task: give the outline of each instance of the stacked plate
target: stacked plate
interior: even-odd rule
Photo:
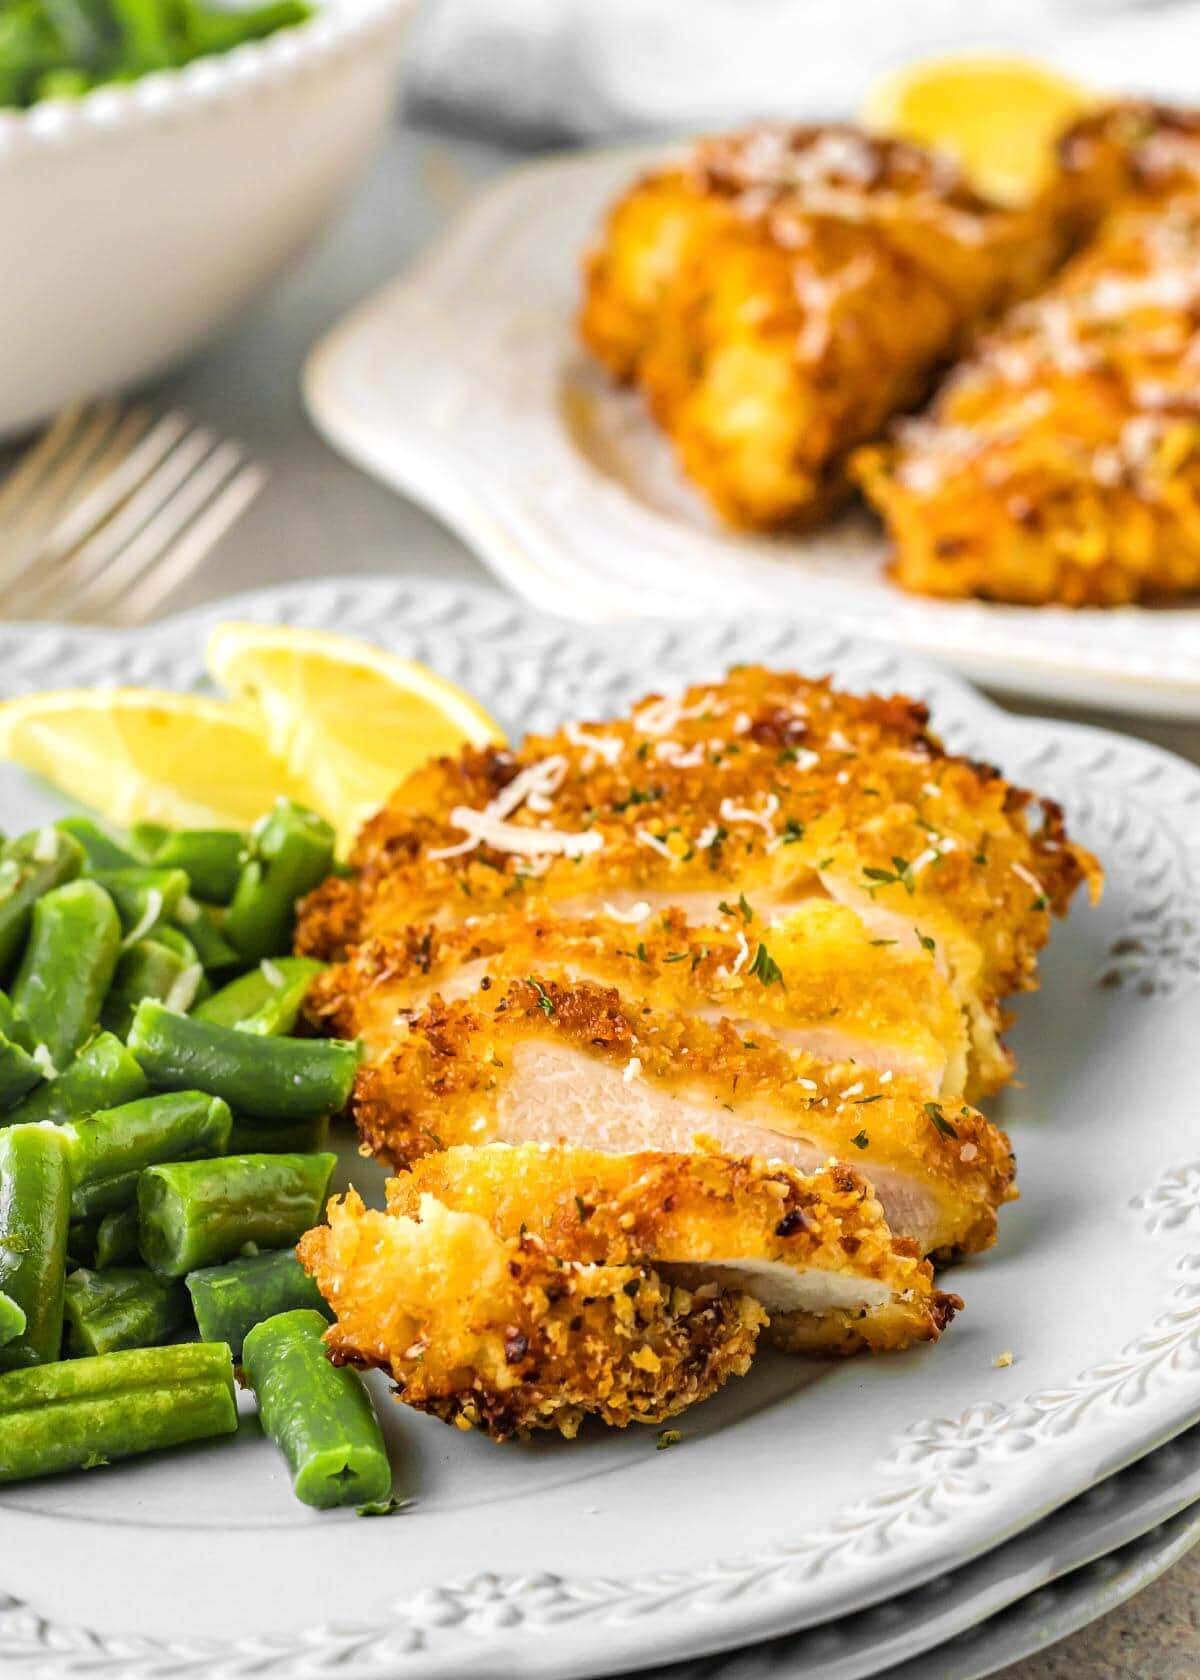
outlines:
[[[657,1453],[651,1431],[603,1432],[500,1449],[380,1402],[414,1504],[385,1523],[304,1510],[252,1425],[197,1473],[189,1452],[7,1490],[0,1504],[0,1669],[54,1678],[108,1672],[129,1680],[266,1675],[281,1680],[353,1671],[358,1680],[590,1676],[649,1668],[681,1680],[799,1675],[838,1680],[887,1672],[913,1680],[967,1680],[1069,1630],[1151,1579],[1196,1537],[1188,1506],[1199,1495],[1200,1337],[1200,1153],[1195,1128],[1194,998],[1200,967],[1200,772],[1146,745],[1088,728],[1007,716],[953,679],[894,649],[790,616],[584,629],[540,617],[496,594],[365,579],[271,591],[131,635],[0,627],[0,692],[101,683],[201,686],[203,633],[216,618],[251,617],[362,633],[432,665],[471,690],[514,736],[571,718],[612,715],[643,691],[714,677],[740,659],[832,673],[841,685],[919,695],[948,744],[1063,802],[1071,832],[1100,855],[1109,880],[1101,909],[1080,908],[1049,947],[1039,994],[1023,1001],[1013,1037],[1024,1081],[997,1106],[1021,1160],[1022,1200],[1004,1213],[999,1247],[947,1277],[968,1308],[937,1349],[826,1368],[773,1356],[682,1420],[679,1444]],[[48,792],[7,766],[0,770],[0,825],[27,827],[57,808]],[[361,1183],[369,1170],[347,1146],[344,1172]]]

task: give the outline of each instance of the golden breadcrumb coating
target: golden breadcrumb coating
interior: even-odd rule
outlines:
[[[698,925],[721,919],[720,905],[746,897],[760,925],[808,898],[830,897],[854,909],[872,936],[931,951],[969,1020],[981,1089],[999,1082],[1005,1071],[996,1043],[1000,997],[1036,986],[1036,954],[1083,879],[1097,895],[1102,875],[1093,857],[1067,839],[1058,807],[1043,800],[1038,824],[1028,822],[1033,797],[988,766],[949,755],[927,728],[927,709],[905,697],[849,696],[824,681],[742,666],[721,682],[692,686],[681,699],[645,698],[627,720],[569,726],[553,736],[530,736],[517,755],[497,748],[467,749],[456,759],[438,759],[409,778],[361,834],[353,855],[355,879],[332,878],[302,905],[297,949],[337,960],[363,939],[427,925],[449,926],[520,905],[561,916],[618,915],[628,921],[631,946],[649,917],[676,906]]]
[[[1035,300],[1019,305],[953,374],[928,417],[899,424],[893,442],[860,453],[854,470],[890,530],[894,579],[912,591],[943,596],[976,596],[1019,603],[1106,606],[1174,598],[1200,589],[1200,410],[1195,393],[1200,364],[1200,117],[1139,107],[1088,117],[1063,142],[1067,166],[1111,212],[1091,242]]]
[[[914,1077],[934,1096],[953,1098],[966,1086],[967,1042],[963,1013],[931,952],[883,943],[871,936],[853,912],[826,899],[801,903],[770,933],[745,898],[728,905],[719,926],[692,927],[678,910],[655,916],[636,930],[609,918],[561,919],[513,910],[447,930],[429,926],[368,938],[347,959],[318,976],[305,1002],[310,1021],[338,1036],[361,1038],[371,1055],[386,1051],[395,1036],[397,1016],[421,1011],[437,993],[446,1003],[531,972],[563,982],[583,980],[616,987],[624,999],[709,1020],[728,1017],[743,1035],[765,1032],[789,1047]],[[780,971],[780,983],[766,986],[749,969],[757,941],[769,937],[770,955]],[[1000,1076],[1008,1065],[997,1047]]]
[[[729,1153],[765,1153],[809,1169],[830,1157],[852,1162],[869,1177],[896,1234],[915,1237],[923,1252],[948,1253],[986,1248],[995,1238],[997,1208],[1012,1196],[1013,1161],[1006,1136],[963,1102],[944,1109],[919,1084],[849,1063],[831,1064],[763,1038],[747,1039],[727,1020],[713,1024],[622,999],[616,989],[531,976],[447,1005],[435,998],[428,1010],[398,1028],[392,1047],[359,1073],[352,1108],[366,1149],[397,1167],[450,1146],[491,1142],[590,1145],[618,1152],[654,1147],[683,1152],[713,1138]],[[755,984],[772,985],[763,968]]]
[[[325,1336],[334,1362],[390,1371],[401,1401],[460,1427],[478,1427],[498,1442],[543,1427],[573,1437],[587,1414],[614,1426],[661,1422],[716,1391],[729,1376],[745,1374],[766,1315],[757,1302],[744,1293],[696,1292],[667,1282],[646,1266],[561,1262],[528,1236],[501,1236],[479,1215],[449,1210],[431,1196],[421,1200],[412,1219],[368,1210],[354,1191],[328,1205],[329,1223],[305,1234],[298,1253],[338,1318]]]
[[[754,1295],[770,1314],[772,1336],[806,1339],[811,1352],[822,1347],[821,1323],[832,1312],[834,1329],[827,1352],[887,1351],[938,1338],[962,1302],[933,1288],[932,1270],[912,1243],[894,1238],[868,1183],[850,1168],[832,1164],[808,1176],[780,1164],[707,1152],[685,1155],[653,1151],[617,1155],[578,1148],[498,1147],[452,1148],[424,1159],[388,1185],[389,1213],[415,1216],[425,1195],[458,1212],[476,1214],[507,1239],[526,1234],[562,1261],[607,1265],[644,1263],[694,1286],[726,1284]]]
[[[588,255],[580,329],[589,347],[617,378],[638,380],[687,470],[723,516],[734,524],[765,528],[811,523],[843,494],[845,453],[922,395],[934,372],[981,317],[1039,282],[1064,249],[1069,220],[1039,205],[1023,211],[997,208],[976,197],[949,163],[902,141],[873,138],[850,126],[796,127],[767,125],[707,140],[635,183],[611,211],[597,247]]]

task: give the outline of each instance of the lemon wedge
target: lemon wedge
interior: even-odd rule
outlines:
[[[983,55],[928,60],[894,72],[876,82],[864,102],[863,119],[867,128],[935,148],[953,156],[980,193],[1007,204],[1026,204],[1049,179],[1056,136],[1095,99],[1085,88],[1036,63],[1013,57]]]
[[[494,720],[467,693],[423,664],[390,653],[356,638],[331,632],[229,622],[214,629],[207,647],[207,664],[214,681],[232,697],[257,711],[268,750],[285,763],[313,806],[335,825],[344,850],[368,816],[380,807],[408,773],[433,756],[456,752],[465,744],[503,743],[503,735]]]
[[[278,794],[298,794],[284,762],[269,753],[254,713],[219,700],[197,695],[128,688],[42,692],[0,703],[0,756],[16,761],[113,823],[123,826],[146,820],[172,826],[245,827],[265,812]]]

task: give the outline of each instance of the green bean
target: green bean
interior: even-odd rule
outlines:
[[[336,1157],[331,1152],[317,1155],[247,1155],[154,1166],[143,1171],[138,1183],[139,1239],[143,1260],[162,1275],[179,1277],[199,1267],[220,1264],[236,1256],[249,1243],[272,1249],[294,1243],[318,1220]]]
[[[313,889],[328,875],[333,860],[334,832],[324,819],[281,797],[271,812],[254,826],[249,837],[247,856],[224,925],[224,933],[247,962],[279,955],[290,948],[297,900]]]
[[[10,1110],[33,1090],[44,1078],[43,1068],[27,1051],[4,1035],[0,1035],[0,1110]]]
[[[18,1017],[7,994],[0,991],[0,1034],[28,1051],[35,1048],[27,1027]]]
[[[8,1294],[0,1291],[0,1347],[20,1337],[25,1331],[27,1322],[26,1314],[19,1304]]]
[[[78,1219],[71,1218],[68,1230],[66,1266],[69,1273],[72,1268],[94,1266],[99,1224],[99,1218]]]
[[[111,897],[95,880],[81,878],[46,893],[34,906],[30,936],[11,992],[13,1007],[26,1023],[37,1044],[44,1044],[54,1068],[61,1071],[93,1028],[112,979],[120,949],[120,925]]]
[[[348,1367],[333,1366],[323,1344],[324,1320],[318,1311],[298,1309],[267,1318],[251,1329],[244,1340],[242,1362],[257,1399],[261,1425],[282,1452],[292,1472],[294,1493],[305,1504],[322,1508],[382,1500],[392,1492],[392,1474],[380,1427],[362,1380]]]
[[[97,1272],[81,1268],[67,1275],[65,1290],[65,1313],[68,1351],[73,1355],[99,1355],[131,1348],[156,1346],[172,1338],[189,1317],[188,1295],[183,1286],[143,1268],[115,1268]]]
[[[184,1010],[191,1006],[203,977],[203,969],[198,960],[189,964],[180,953],[159,936],[175,932],[168,927],[159,926],[152,937],[137,941],[123,950],[119,958],[112,983],[101,1010],[100,1020],[104,1027],[120,1036],[127,1035],[137,1006],[145,997],[161,1001],[169,1007]]]
[[[114,1107],[135,1100],[148,1091],[148,1082],[137,1061],[115,1035],[103,1031],[85,1047],[56,1079],[46,1082],[9,1113],[0,1115],[0,1127],[15,1123],[56,1122],[81,1117],[98,1109]]]
[[[93,1265],[100,1270],[137,1261],[139,1257],[138,1236],[139,1230],[136,1200],[131,1206],[103,1215],[96,1228]]]
[[[328,1322],[333,1316],[312,1279],[306,1274],[292,1247],[234,1259],[227,1264],[191,1271],[185,1281],[202,1340],[228,1342],[235,1361],[240,1360],[245,1336],[258,1323],[277,1314],[300,1308],[316,1309]]]
[[[186,895],[180,902],[176,911],[176,921],[193,945],[206,971],[220,971],[241,965],[239,954],[222,933],[217,912]]]
[[[56,1363],[33,1370],[16,1371],[0,1379],[0,1483],[80,1468],[91,1468],[108,1461],[211,1436],[234,1433],[238,1425],[230,1351],[223,1344],[187,1343],[165,1347],[130,1350]]]
[[[324,970],[325,965],[312,959],[298,957],[264,959],[256,968],[230,982],[194,1009],[194,1018],[215,1024],[269,1036],[287,1035],[292,1032],[305,997],[316,975]]]
[[[79,875],[85,862],[83,849],[75,839],[52,828],[42,828],[5,843],[0,850],[0,977],[7,977],[15,967],[28,934],[34,905],[47,892],[63,885]]]
[[[128,944],[145,937],[161,923],[175,919],[179,903],[188,896],[188,879],[182,870],[135,865],[127,868],[95,871],[94,878],[111,896],[116,906]]]
[[[127,1043],[153,1085],[169,1089],[201,1089],[223,1097],[235,1112],[264,1115],[282,1120],[303,1119],[341,1111],[350,1097],[360,1054],[358,1044],[332,1040],[269,1038],[175,1013],[149,1000],[138,1006]]]
[[[153,847],[147,846],[147,860],[157,867],[180,868],[187,874],[190,884],[189,891],[195,898],[223,905],[229,903],[236,889],[247,841],[245,834],[230,830],[196,830],[165,831]]]
[[[222,53],[245,40],[261,38],[282,28],[291,27],[305,20],[312,13],[303,0],[272,0],[253,10],[228,10],[218,6],[203,6],[195,0],[179,0],[187,24],[188,40],[196,54]]]
[[[154,863],[156,853],[174,830],[165,825],[148,821],[143,821],[132,825],[129,831],[130,844],[137,854],[135,861],[148,864]]]
[[[274,1120],[235,1115],[229,1146],[229,1154],[280,1153],[310,1153],[323,1150],[327,1144],[330,1128],[329,1117],[324,1115],[302,1120],[278,1122]]]
[[[58,831],[70,835],[82,846],[88,871],[119,869],[138,865],[139,859],[100,824],[87,816],[70,816],[58,820],[55,826]]]
[[[11,1297],[26,1315],[25,1331],[0,1349],[0,1371],[58,1359],[62,1333],[63,1297],[70,1202],[70,1184],[67,1142],[60,1130],[47,1126],[13,1126],[0,1133],[0,1290]]]
[[[72,1183],[72,1215],[78,1219],[100,1216],[135,1202],[139,1173],[150,1165],[223,1155],[227,1152],[232,1118],[227,1104],[200,1091],[156,1094],[61,1127],[67,1139]]]

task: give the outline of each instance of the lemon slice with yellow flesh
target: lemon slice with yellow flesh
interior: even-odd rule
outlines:
[[[504,738],[496,722],[467,693],[423,664],[387,652],[363,640],[331,632],[229,622],[216,628],[208,642],[207,661],[213,680],[231,696],[257,711],[268,750],[284,762],[311,802],[335,827],[345,850],[364,821],[380,807],[408,773],[433,756],[458,752],[464,744],[502,743]]]
[[[927,60],[885,76],[872,87],[864,103],[863,120],[868,128],[937,149],[954,157],[974,186],[986,196],[1011,205],[1028,203],[1051,176],[1054,142],[1068,124],[1096,99],[1079,85],[1036,63],[1018,58],[983,55]]]
[[[123,826],[144,821],[176,826],[246,827],[265,812],[278,794],[299,794],[284,763],[269,751],[253,712],[206,696],[130,688],[44,692],[0,703],[0,755],[23,765],[111,822]]]

